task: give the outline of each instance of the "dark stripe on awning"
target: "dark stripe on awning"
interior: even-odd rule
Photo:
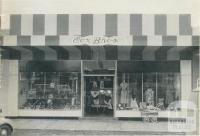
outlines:
[[[2,51],[1,52],[1,56],[2,54],[1,59],[4,59],[17,60],[21,59],[21,55],[20,51],[13,49],[9,47],[1,46],[0,48],[4,50]]]
[[[191,46],[193,47],[189,47],[180,52],[180,59],[183,60],[192,60],[193,54],[193,52],[199,51],[199,46]]]
[[[37,48],[32,46],[24,46],[22,47],[30,50],[33,52],[33,60],[45,60],[45,53]]]
[[[117,36],[117,30],[118,32],[117,27],[117,22],[118,24],[117,18],[118,18],[117,14],[106,14],[105,17],[105,35],[108,36]]]
[[[168,50],[174,47],[175,46],[162,46],[162,47],[158,49],[155,53],[155,56],[156,60],[160,60],[163,61],[167,60],[167,54]]]
[[[143,58],[142,54],[143,56],[143,51],[145,47],[146,46],[134,46],[132,47],[130,53],[131,51],[130,55],[130,59],[133,60],[142,60]]]
[[[91,60],[93,55],[92,48],[91,50],[90,46],[83,45],[85,46],[76,46],[81,52],[81,59],[84,60]]]
[[[69,52],[62,47],[60,46],[50,46],[48,47],[54,49],[57,53],[57,59],[60,60],[68,60],[69,58]]]
[[[81,17],[81,35],[84,36],[92,35],[93,33],[93,15],[91,14],[82,14]]]
[[[117,60],[118,58],[118,51],[117,46],[113,46],[107,45],[109,46],[104,46],[105,52],[105,56],[106,60]]]

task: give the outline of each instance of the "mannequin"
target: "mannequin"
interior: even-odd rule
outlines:
[[[134,110],[138,110],[139,109],[138,106],[137,101],[135,95],[133,95],[131,100],[130,107]]]
[[[148,88],[145,92],[145,100],[148,105],[153,105],[154,107],[154,92],[152,88]]]
[[[121,93],[120,98],[120,102],[122,106],[122,107],[126,107],[128,102],[128,83],[124,82],[126,81],[124,79],[120,85]]]

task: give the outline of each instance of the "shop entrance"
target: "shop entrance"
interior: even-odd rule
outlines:
[[[84,80],[85,88],[84,86],[85,94],[85,109],[84,109],[86,118],[87,117],[112,117],[113,115],[113,104],[114,94],[113,96],[114,81],[113,83],[114,76],[93,76],[89,75],[91,76],[85,76]]]

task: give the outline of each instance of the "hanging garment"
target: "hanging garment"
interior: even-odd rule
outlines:
[[[104,104],[106,105],[108,109],[112,109],[112,100],[111,96],[105,96]]]
[[[128,83],[124,82],[123,81],[120,85],[121,90],[120,103],[125,104],[129,103],[128,102]]]

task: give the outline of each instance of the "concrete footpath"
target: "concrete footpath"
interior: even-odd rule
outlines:
[[[148,134],[149,132],[154,133],[161,133],[165,134],[167,133],[184,135],[186,133],[179,133],[169,132],[168,128],[168,124],[167,122],[149,123],[145,123],[141,121],[113,120],[105,120],[107,119],[99,120],[91,120],[77,119],[79,120],[73,119],[12,119],[16,130],[47,130],[74,131],[91,131],[112,132],[142,132]]]

